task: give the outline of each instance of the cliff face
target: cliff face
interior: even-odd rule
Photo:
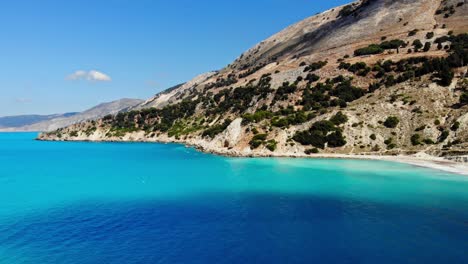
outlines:
[[[43,140],[149,141],[178,142],[196,145],[208,151],[237,155],[300,155],[318,153],[343,153],[386,154],[424,152],[437,155],[464,155],[468,149],[468,82],[466,78],[468,39],[468,5],[459,0],[364,0],[324,12],[293,25],[257,45],[243,54],[231,64],[218,72],[204,74],[185,84],[158,95],[139,105],[131,111],[91,122],[86,122],[39,136]]]

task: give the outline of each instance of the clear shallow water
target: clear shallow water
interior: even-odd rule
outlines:
[[[236,159],[203,154],[179,145],[139,144],[33,142],[35,134],[0,134],[0,263],[282,263],[468,263],[468,178],[402,164],[377,161],[284,159]]]

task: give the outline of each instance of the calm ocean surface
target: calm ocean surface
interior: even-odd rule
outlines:
[[[180,145],[142,144],[36,142],[34,133],[0,133],[0,264],[24,263],[311,263],[468,263],[468,177],[394,163],[377,161],[283,159],[249,159],[227,158],[204,154]]]

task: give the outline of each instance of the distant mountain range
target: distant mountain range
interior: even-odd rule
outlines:
[[[30,125],[55,119],[60,118],[69,118],[79,113],[74,112],[76,113],[55,114],[51,115],[28,115],[10,116],[0,117],[0,129],[9,128],[17,128]]]
[[[115,101],[101,104],[85,111],[80,113],[72,113],[48,115],[28,115],[14,116],[0,117],[0,131],[39,131],[43,132],[47,131],[51,131],[77,123],[92,120],[98,119],[110,114],[116,114],[122,111],[125,111],[144,102],[143,100],[135,99],[123,99]]]

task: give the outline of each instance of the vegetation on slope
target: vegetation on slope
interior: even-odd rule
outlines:
[[[409,81],[421,80],[424,76],[442,86],[450,86],[455,76],[455,70],[466,65],[468,61],[468,34],[455,35],[451,34],[435,38],[434,32],[427,32],[426,39],[432,41],[424,44],[419,40],[414,40],[408,51],[407,56],[397,61],[385,60],[369,63],[362,61],[347,62],[348,55],[341,59],[335,71],[347,73],[324,78],[321,73],[325,67],[329,72],[333,66],[327,61],[303,62],[298,66],[303,67],[302,74],[294,82],[284,81],[281,85],[273,87],[273,73],[263,74],[258,80],[253,78],[246,82],[239,82],[239,79],[246,79],[263,69],[265,65],[244,69],[240,72],[233,72],[218,76],[216,80],[204,85],[201,92],[196,90],[189,96],[178,103],[159,109],[154,108],[117,114],[113,116],[107,116],[86,130],[86,136],[94,133],[98,127],[107,131],[107,138],[122,137],[129,133],[143,130],[148,137],[156,137],[162,134],[179,139],[183,137],[199,137],[211,140],[226,130],[235,118],[242,117],[242,124],[250,138],[249,145],[252,150],[262,147],[274,152],[279,144],[271,133],[277,129],[283,130],[302,125],[310,128],[297,130],[287,143],[292,146],[297,143],[314,148],[305,150],[309,153],[317,153],[321,149],[331,149],[345,147],[349,141],[344,133],[345,126],[356,128],[363,127],[363,122],[348,124],[349,119],[347,115],[336,109],[349,109],[349,104],[361,98],[371,96],[378,91]],[[401,53],[400,49],[408,47],[409,43],[399,39],[387,40],[382,37],[382,42],[358,49],[354,53],[357,58],[364,55],[381,54],[385,52]],[[446,142],[451,132],[458,129],[454,120],[448,129],[439,125],[440,134],[437,139],[421,138],[420,132],[411,136],[410,145],[415,146],[447,143],[447,147],[455,142]],[[397,148],[400,144],[397,133],[393,130],[391,136],[381,139],[388,150]],[[379,121],[385,129],[398,129],[400,120],[397,116],[388,116],[386,120]],[[422,56],[421,50],[426,52],[432,49],[431,42],[442,46],[439,50],[446,50],[446,56]],[[392,95],[389,102],[394,104],[400,100],[406,105],[413,106],[417,101],[404,95]],[[462,91],[457,107],[465,107],[468,103],[468,92]],[[414,115],[421,115],[422,111],[414,105],[413,109]],[[368,138],[373,141],[380,140],[374,132]],[[362,86],[362,79],[372,80],[368,86]],[[79,137],[77,130],[68,134],[72,137]],[[62,135],[65,131],[57,131],[55,135]],[[379,151],[379,147],[375,145],[372,151]],[[330,117],[325,120],[324,114]],[[329,112],[337,113],[330,116]]]

